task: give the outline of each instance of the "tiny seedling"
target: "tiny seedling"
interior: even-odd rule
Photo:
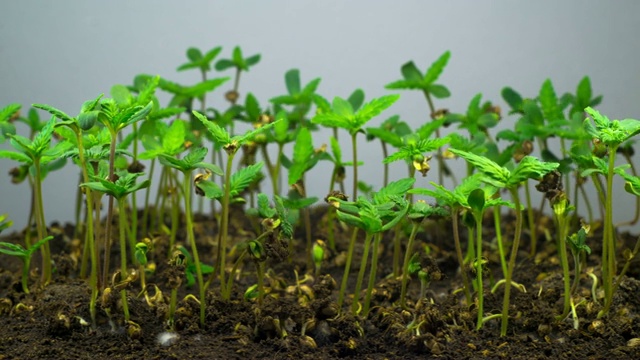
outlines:
[[[0,253],[18,257],[23,263],[22,278],[21,282],[23,291],[28,294],[29,293],[28,284],[28,279],[32,254],[36,251],[43,245],[52,239],[53,239],[53,236],[47,236],[46,238],[42,239],[26,249],[20,245],[4,242],[0,242]],[[3,216],[0,216],[0,229],[7,223],[3,223]]]

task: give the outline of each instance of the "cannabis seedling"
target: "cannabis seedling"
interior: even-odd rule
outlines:
[[[216,165],[205,163],[203,161],[207,153],[207,148],[201,147],[193,150],[187,155],[181,159],[163,153],[159,154],[159,162],[165,166],[176,169],[183,173],[183,194],[185,211],[187,238],[192,251],[195,265],[199,289],[200,309],[200,324],[204,327],[205,311],[205,289],[202,270],[197,248],[193,227],[191,194],[192,180],[191,181],[192,174],[195,169],[204,169],[217,175],[222,175],[222,170]]]
[[[594,140],[598,141],[606,147],[608,151],[608,165],[606,173],[606,188],[605,217],[603,225],[603,233],[602,264],[603,284],[605,295],[605,305],[598,315],[600,317],[607,314],[611,306],[613,300],[614,286],[614,281],[616,273],[616,260],[615,237],[613,219],[613,180],[615,164],[616,151],[620,145],[640,132],[640,121],[635,119],[615,120],[610,120],[591,107],[587,107],[585,110],[592,118],[594,123],[589,119],[585,119],[584,123],[584,127]]]
[[[42,239],[26,249],[20,245],[4,242],[0,242],[0,253],[20,258],[23,263],[22,279],[21,281],[23,292],[29,294],[28,283],[28,278],[32,254],[36,251],[43,245],[53,238],[53,236],[47,236],[46,238]],[[4,215],[0,217],[0,229],[8,224],[3,222]]]
[[[232,105],[235,104],[239,96],[238,92],[240,77],[242,71],[248,72],[250,68],[259,62],[261,58],[261,54],[256,54],[246,58],[243,55],[242,50],[238,45],[233,49],[232,58],[230,59],[220,59],[215,65],[216,71],[223,71],[231,68],[235,68],[234,84],[233,89],[225,94],[226,98]]]
[[[253,137],[267,130],[276,124],[276,122],[265,125],[241,135],[231,137],[227,131],[198,112],[194,110],[193,114],[199,119],[209,132],[213,138],[215,143],[220,145],[224,149],[228,156],[226,166],[224,173],[224,187],[221,192],[214,189],[217,198],[222,192],[222,199],[221,231],[216,264],[219,271],[221,291],[224,300],[228,300],[230,296],[231,290],[226,288],[225,277],[227,240],[228,236],[229,208],[232,190],[232,170],[233,160],[237,151],[241,148],[243,144],[253,139]],[[258,165],[257,163],[250,171],[242,176],[242,183],[247,183],[241,188],[243,189],[247,186],[254,180],[257,173],[255,169]],[[243,176],[253,174],[251,177]],[[259,163],[260,168],[263,163]]]
[[[120,278],[123,279],[128,274],[127,267],[127,248],[126,231],[127,227],[126,202],[126,196],[139,190],[147,187],[151,184],[148,179],[140,183],[136,183],[136,178],[143,174],[139,173],[126,173],[122,172],[117,174],[117,178],[115,182],[105,179],[93,176],[94,182],[84,183],[81,186],[106,194],[117,200],[119,208],[119,221],[120,255],[121,262],[120,271]],[[126,289],[122,288],[121,293],[123,310],[125,317],[125,322],[129,321],[129,314],[126,293]],[[105,251],[110,252],[111,248],[106,248]]]
[[[557,163],[546,163],[530,156],[525,156],[512,171],[499,165],[493,161],[481,156],[455,149],[449,149],[452,153],[461,157],[472,164],[481,172],[485,175],[483,181],[498,188],[506,188],[510,192],[516,213],[516,228],[507,270],[507,275],[505,281],[505,287],[502,316],[501,331],[501,336],[505,336],[507,331],[510,294],[513,272],[517,256],[522,228],[522,210],[518,192],[518,188],[522,182],[524,182],[531,178],[540,178],[547,173],[555,169],[560,165]]]

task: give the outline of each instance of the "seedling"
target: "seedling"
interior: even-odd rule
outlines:
[[[430,116],[432,120],[437,120],[440,116],[433,103],[432,98],[446,98],[450,96],[450,91],[443,85],[436,83],[447,64],[450,57],[450,52],[446,51],[428,68],[424,74],[419,70],[413,61],[406,62],[401,68],[403,79],[387,84],[385,88],[395,90],[418,90],[423,93],[427,101],[430,112]],[[437,154],[437,158],[439,170],[439,183],[443,185],[445,172],[451,173],[445,166],[440,149]],[[435,134],[436,138],[440,138],[440,130],[436,127]]]
[[[19,114],[19,112],[22,106],[19,104],[10,104],[0,109],[0,144],[4,143],[8,134],[15,135],[16,131],[14,124],[12,123]]]
[[[21,281],[23,292],[29,294],[28,281],[31,259],[32,254],[36,251],[43,245],[52,239],[53,239],[53,236],[47,236],[46,238],[42,239],[26,249],[20,245],[4,242],[0,242],[0,253],[18,257],[23,263],[22,279]],[[4,214],[0,218],[0,230],[11,225],[10,223],[4,223]]]
[[[613,180],[615,164],[615,155],[618,147],[623,143],[640,132],[640,121],[635,119],[615,120],[611,121],[607,117],[602,115],[597,111],[589,107],[584,110],[593,118],[593,123],[588,118],[584,122],[585,130],[596,140],[604,145],[608,151],[608,165],[604,173],[606,177],[605,204],[605,217],[603,227],[602,270],[603,278],[603,285],[605,293],[605,302],[604,307],[598,315],[600,317],[607,314],[611,306],[613,300],[614,286],[614,281],[616,273],[616,263],[615,238],[613,218]]]
[[[227,131],[198,112],[194,111],[193,113],[202,123],[207,129],[213,138],[216,144],[220,144],[228,156],[224,177],[225,178],[224,187],[222,191],[222,206],[220,242],[218,248],[217,261],[216,261],[219,271],[221,291],[224,300],[228,300],[230,296],[230,289],[226,289],[225,276],[227,239],[228,237],[229,208],[232,189],[232,170],[233,160],[237,152],[245,142],[252,140],[254,136],[263,132],[274,126],[275,122],[261,127],[241,135],[231,137]],[[242,188],[248,186],[255,177],[243,176],[238,180],[244,180],[238,184],[246,184]],[[245,175],[255,174],[256,165],[250,171],[245,173]],[[215,190],[216,195],[219,196],[220,192]],[[202,322],[204,322],[204,315],[202,315]]]
[[[501,336],[505,336],[507,331],[510,294],[513,272],[518,251],[522,227],[522,222],[521,205],[518,192],[518,188],[521,183],[526,181],[530,178],[539,178],[558,167],[559,163],[548,163],[542,162],[535,158],[530,156],[525,156],[512,171],[484,157],[474,154],[455,149],[450,149],[451,152],[462,157],[473,165],[486,176],[482,181],[498,188],[505,188],[509,190],[516,210],[516,224],[515,233],[508,265],[505,283],[501,328]]]
[[[216,70],[223,71],[231,68],[235,68],[234,84],[233,89],[225,95],[228,101],[233,105],[235,104],[239,96],[238,92],[240,77],[242,71],[249,71],[250,68],[259,62],[261,58],[261,54],[256,54],[246,58],[243,57],[242,49],[238,46],[236,46],[233,51],[231,59],[222,59],[217,62],[215,66]]]

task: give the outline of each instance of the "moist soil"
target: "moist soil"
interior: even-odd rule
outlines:
[[[176,273],[167,260],[168,235],[153,236],[154,245],[148,257],[156,265],[155,272],[146,275],[148,298],[141,294],[139,281],[131,283],[127,290],[132,324],[124,324],[119,302],[112,310],[110,318],[99,304],[95,328],[90,325],[89,301],[90,290],[86,280],[80,278],[80,249],[72,225],[51,224],[49,232],[57,236],[50,243],[55,263],[53,282],[44,287],[38,283],[39,254],[33,257],[29,294],[24,293],[20,285],[21,263],[16,259],[0,254],[0,359],[334,359],[400,359],[429,358],[452,359],[640,359],[640,263],[634,259],[615,296],[609,316],[596,319],[603,301],[600,289],[592,293],[592,280],[587,271],[599,276],[600,236],[596,230],[588,243],[592,248],[575,294],[577,316],[558,321],[554,318],[562,311],[562,275],[554,241],[547,240],[543,233],[554,234],[553,222],[540,214],[538,223],[549,227],[540,226],[537,255],[529,256],[530,237],[525,231],[513,280],[525,286],[526,292],[512,290],[508,336],[500,337],[500,319],[488,320],[480,331],[475,330],[477,312],[474,304],[465,304],[459,267],[455,257],[450,219],[425,220],[416,242],[416,250],[423,254],[420,262],[432,279],[424,297],[420,299],[420,283],[415,276],[409,284],[408,306],[404,311],[399,305],[401,279],[392,277],[392,233],[383,239],[379,254],[378,275],[370,313],[366,319],[351,315],[352,294],[348,296],[340,313],[337,308],[339,282],[342,276],[351,230],[335,223],[336,251],[327,251],[319,275],[307,264],[303,230],[298,230],[289,249],[284,243],[276,252],[291,251],[290,259],[268,259],[265,264],[266,296],[262,305],[244,298],[245,289],[256,283],[255,264],[250,258],[240,263],[231,302],[221,300],[216,280],[208,287],[205,326],[199,327],[199,305],[187,294],[198,294],[197,285],[188,289],[184,281],[179,290],[174,334],[163,343],[160,335],[166,332],[171,277]],[[486,316],[502,310],[503,286],[491,293],[491,286],[502,277],[493,231],[493,219],[487,218],[484,225],[484,255],[488,261],[484,307]],[[195,227],[200,256],[204,263],[211,264],[216,248],[217,223],[206,216],[197,216]],[[230,230],[232,245],[256,238],[255,222],[245,217],[240,209],[233,209]],[[327,207],[317,207],[311,211],[312,239],[327,239]],[[361,234],[356,246],[348,292],[352,293],[360,262],[364,238]],[[504,239],[513,239],[514,215],[505,214],[502,220]],[[636,238],[627,233],[618,233],[618,249],[633,248]],[[12,233],[1,240],[22,243],[25,233]],[[118,246],[113,246],[112,265],[119,264]],[[467,243],[464,227],[461,231],[463,249]],[[178,234],[178,241],[186,239],[182,229]],[[618,258],[618,272],[626,260]],[[239,255],[232,252],[229,264]]]

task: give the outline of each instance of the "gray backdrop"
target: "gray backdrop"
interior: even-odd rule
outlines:
[[[304,84],[317,76],[323,79],[318,92],[330,99],[337,95],[345,97],[358,87],[364,89],[368,99],[390,93],[382,87],[400,76],[399,66],[411,59],[423,70],[446,50],[451,50],[452,57],[440,80],[452,91],[452,98],[436,102],[436,107],[446,107],[455,112],[464,112],[470,99],[478,92],[507,109],[500,96],[501,87],[509,85],[529,97],[535,96],[546,77],[552,79],[558,94],[574,90],[583,75],[590,75],[595,94],[604,94],[604,101],[599,109],[612,118],[640,117],[638,57],[640,1],[608,1],[337,1],[75,1],[4,1],[0,6],[3,20],[0,25],[0,107],[10,103],[48,103],[75,115],[83,101],[108,92],[113,83],[129,84],[137,73],[158,74],[182,83],[195,83],[198,79],[198,72],[176,73],[175,68],[185,61],[184,51],[191,45],[206,49],[223,45],[222,57],[229,57],[234,45],[241,45],[246,55],[262,53],[262,61],[241,80],[240,93],[253,92],[264,105],[270,97],[285,93],[283,74],[290,68],[299,67]],[[69,221],[72,217],[77,171],[69,167],[46,178],[45,210],[47,219]],[[12,161],[0,160],[0,213],[9,213],[19,227],[23,226],[29,200],[27,184],[11,185],[6,172],[15,165]],[[402,92],[400,101],[372,123],[376,125],[390,115],[398,114],[414,128],[429,118],[424,96],[417,92]],[[365,144],[364,137],[360,137],[362,155],[366,164],[360,172],[362,179],[377,185],[381,183],[381,155],[378,143]],[[329,167],[324,165],[310,178],[308,186],[310,194],[324,197],[327,187]],[[616,192],[616,218],[623,221],[633,215],[633,199],[622,192]],[[222,96],[230,84],[210,95],[208,104],[226,108]],[[407,174],[403,164],[393,167],[392,180]],[[434,171],[426,178],[418,178],[418,187],[438,178]],[[326,132],[315,136],[316,146],[329,140]],[[510,126],[514,119],[504,119],[504,126]],[[344,141],[345,157],[351,157]]]

